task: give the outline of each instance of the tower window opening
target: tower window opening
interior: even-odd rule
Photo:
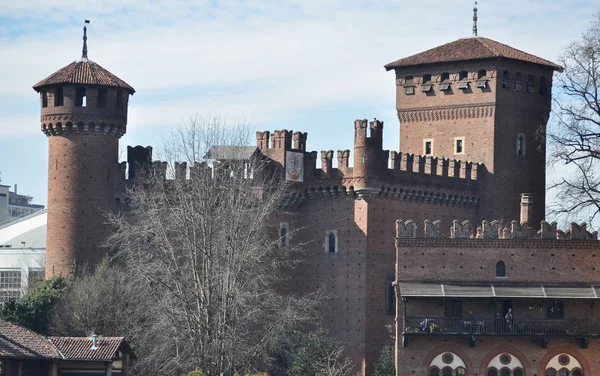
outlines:
[[[97,107],[100,108],[106,108],[107,102],[107,93],[106,89],[98,89],[97,103]]]
[[[459,79],[458,88],[462,90],[467,90],[469,89],[468,72],[464,71],[461,71],[459,74]]]
[[[86,89],[84,88],[80,88],[80,87],[76,89],[76,91],[75,106],[86,107],[87,103],[86,94]]]
[[[123,107],[123,103],[122,105],[123,99],[123,94],[121,90],[118,90],[116,94],[116,108],[119,109]]]
[[[280,223],[279,228],[279,243],[280,247],[284,248],[288,246],[289,242],[289,237],[288,233],[289,227],[288,223]]]
[[[542,76],[540,79],[539,90],[540,95],[547,95],[548,93],[548,91],[545,77]]]
[[[430,92],[432,89],[431,75],[429,74],[425,74],[423,77],[423,83],[422,81],[421,91],[424,92]]]
[[[433,140],[424,140],[424,149],[423,154],[426,155],[432,155],[433,151]]]
[[[522,89],[522,74],[519,72],[517,72],[516,76],[515,87],[515,91],[521,91]]]
[[[479,70],[477,76],[477,81],[476,85],[478,89],[479,88],[483,89],[487,88],[487,82],[486,71],[484,70]]]
[[[413,76],[406,76],[405,79],[405,83],[404,87],[405,91],[405,95],[414,95],[415,91],[414,79]]]
[[[533,75],[529,74],[528,76],[527,87],[527,92],[530,93],[534,93],[536,92]]]
[[[450,77],[449,73],[442,73],[441,77],[440,78],[440,86],[439,84],[440,91],[446,91],[450,90]]]
[[[338,244],[337,231],[333,230],[329,231],[327,231],[325,242],[325,249],[326,253],[332,254],[334,253],[338,253]]]
[[[506,270],[505,263],[502,261],[498,261],[496,264],[496,277],[506,277]]]
[[[62,87],[60,88],[56,88],[54,92],[54,105],[55,107],[64,105],[64,96],[63,89]]]
[[[516,152],[517,156],[525,156],[525,151],[526,153],[525,146],[525,135],[521,133],[519,133],[517,139],[517,148]]]
[[[502,88],[509,88],[511,87],[510,78],[510,74],[508,70],[504,70],[503,72],[502,81]]]
[[[47,91],[43,90],[41,93],[42,107],[45,108],[48,106],[48,98]]]
[[[455,138],[455,148],[454,153],[456,154],[460,154],[464,153],[464,138],[460,137],[462,138]]]

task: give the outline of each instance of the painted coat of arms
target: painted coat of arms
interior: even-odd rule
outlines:
[[[287,151],[285,161],[286,159],[286,164],[285,168],[286,172],[286,180],[291,181],[303,182],[304,164],[304,153],[298,152]]]

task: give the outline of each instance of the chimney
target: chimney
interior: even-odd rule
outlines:
[[[520,212],[520,223],[528,222],[529,226],[533,225],[530,222],[533,217],[533,195],[530,193],[521,193]]]
[[[15,184],[14,187],[14,194],[16,195],[18,193],[17,190],[17,184]]]

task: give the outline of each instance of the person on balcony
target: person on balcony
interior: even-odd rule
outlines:
[[[512,312],[512,308],[508,308],[508,310],[506,314],[505,315],[506,325],[507,331],[512,331],[513,329],[513,321],[514,317]]]

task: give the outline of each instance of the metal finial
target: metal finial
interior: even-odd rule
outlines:
[[[475,6],[473,9],[474,14],[473,19],[473,36],[477,36],[478,35],[477,22],[478,19],[477,14],[478,9],[477,8],[477,1],[475,1]]]
[[[83,32],[84,30],[83,37],[83,42],[82,59],[87,59],[87,28],[84,24]],[[85,20],[85,24],[89,24],[90,22],[89,20]]]

